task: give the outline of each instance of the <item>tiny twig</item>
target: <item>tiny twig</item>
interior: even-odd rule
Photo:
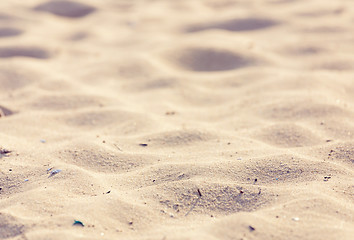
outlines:
[[[199,197],[197,199],[190,209],[185,215],[186,216],[188,216],[191,211],[193,210],[200,200],[202,196],[202,195],[199,188],[197,189]]]
[[[200,197],[202,197],[202,195],[199,188],[197,190]]]
[[[114,144],[113,144],[118,150],[122,151],[122,150],[118,145]]]

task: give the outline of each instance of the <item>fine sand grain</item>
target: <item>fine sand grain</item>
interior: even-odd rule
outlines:
[[[23,1],[1,0],[0,8],[0,239],[23,240],[102,239],[189,240],[245,239],[323,239],[354,240],[354,2],[350,0],[106,0],[29,0]]]

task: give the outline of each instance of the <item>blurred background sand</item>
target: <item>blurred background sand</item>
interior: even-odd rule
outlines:
[[[325,1],[319,0],[89,0],[84,1],[2,0],[0,7],[0,239],[165,239],[354,239],[353,171],[354,153],[354,78],[354,3],[350,0]]]

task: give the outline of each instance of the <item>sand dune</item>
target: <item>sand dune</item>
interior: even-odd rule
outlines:
[[[354,133],[354,64],[353,25],[354,3],[345,0],[331,1],[309,0],[207,0],[154,1],[96,0],[29,0],[25,1],[0,1],[0,239],[259,239],[354,239],[354,189],[353,185]]]

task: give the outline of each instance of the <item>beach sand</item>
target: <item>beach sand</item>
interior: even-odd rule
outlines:
[[[205,240],[228,239],[354,239],[354,78],[354,2],[350,0],[325,1],[321,0],[93,0],[81,1],[3,0],[0,5],[0,239],[24,240],[101,239],[201,239]]]

